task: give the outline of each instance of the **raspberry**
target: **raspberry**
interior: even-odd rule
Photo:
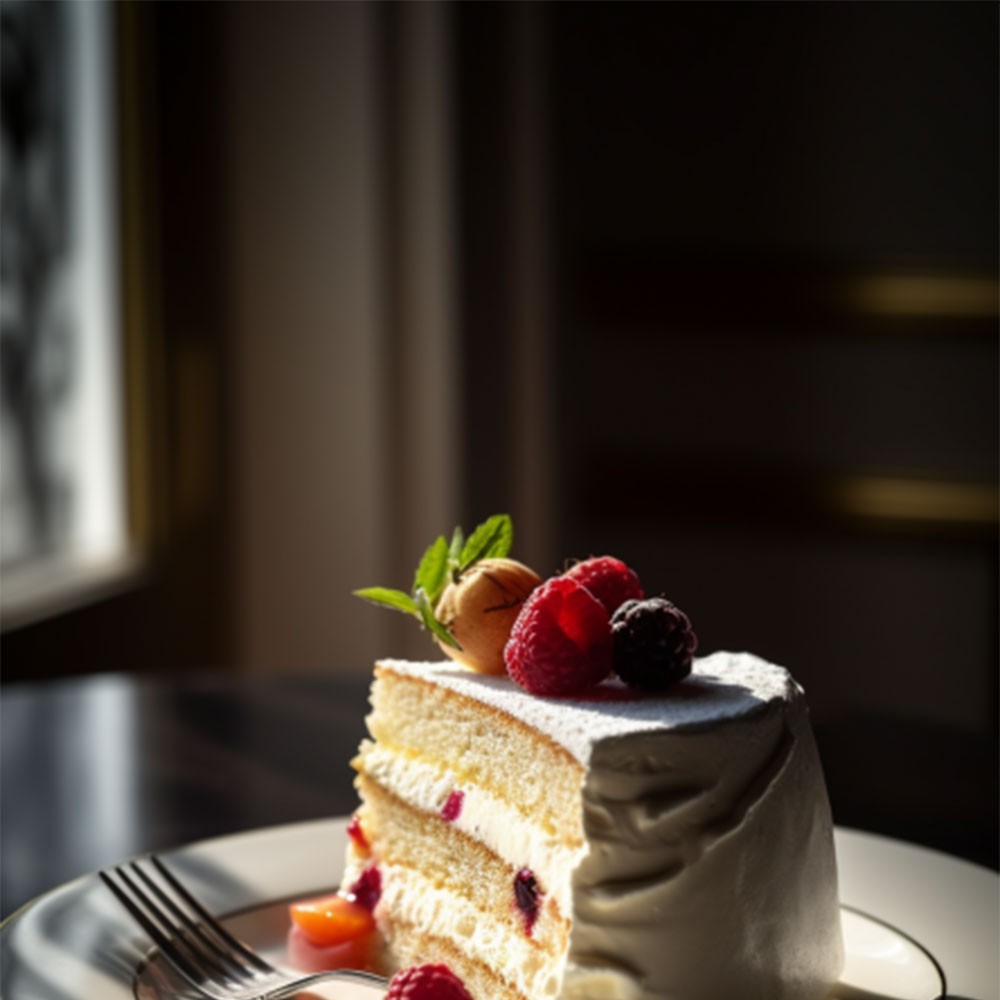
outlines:
[[[574,565],[563,574],[584,586],[604,605],[608,615],[612,615],[619,606],[629,599],[643,599],[645,595],[640,581],[636,573],[622,561],[610,556],[602,556],[589,558]]]
[[[686,614],[665,598],[657,597],[643,600],[629,600],[617,609],[611,621],[614,650],[614,668],[619,677],[629,685],[648,691],[660,691],[687,676],[691,670],[693,654],[697,646],[697,637]]]
[[[427,963],[402,970],[392,978],[385,1000],[472,1000],[471,996],[460,979],[451,972],[447,965]]]
[[[582,693],[599,684],[611,671],[613,657],[609,618],[603,606],[588,590],[576,581],[564,575],[552,578],[533,591],[516,619],[504,651],[504,659],[509,674],[515,682],[533,694],[559,696]]]

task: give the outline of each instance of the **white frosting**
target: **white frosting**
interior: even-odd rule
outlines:
[[[697,733],[640,736],[596,749],[584,790],[585,829],[590,851],[574,875],[574,923],[567,997],[710,1000],[725,996],[779,1000],[820,1000],[839,976],[842,960],[832,827],[824,784],[802,699],[790,705],[772,701],[763,712]],[[587,966],[599,968],[601,989],[587,975]]]
[[[563,997],[575,1000],[713,1000],[725,996],[765,1000],[821,1000],[839,975],[842,958],[831,819],[822,774],[801,691],[786,671],[748,654],[717,653],[696,661],[691,677],[662,697],[621,698],[623,689],[607,684],[600,700],[540,698],[523,691],[509,680],[472,674],[453,665],[383,661],[384,668],[435,683],[503,711],[561,744],[588,769],[581,799],[587,851],[571,874],[573,933]],[[501,804],[482,802],[466,820],[499,855],[520,864],[527,844],[542,858],[537,838]],[[445,784],[440,775],[407,773],[408,763],[378,758],[384,776],[422,808],[439,807]]]

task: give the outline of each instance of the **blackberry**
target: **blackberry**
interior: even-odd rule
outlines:
[[[686,614],[662,596],[640,600],[628,600],[616,610],[611,620],[615,671],[621,679],[631,686],[648,691],[661,691],[686,677],[691,671],[693,654],[697,646],[697,637]]]

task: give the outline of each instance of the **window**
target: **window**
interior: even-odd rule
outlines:
[[[2,7],[2,226],[0,356],[0,433],[0,558],[3,573],[2,606],[4,625],[44,613],[120,578],[130,561],[125,488],[116,163],[115,76],[113,8],[108,3],[9,3]]]

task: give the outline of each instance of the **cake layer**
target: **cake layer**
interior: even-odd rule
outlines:
[[[526,931],[524,914],[517,909],[515,879],[522,866],[498,856],[479,841],[438,817],[415,809],[362,775],[358,784],[365,803],[359,815],[366,833],[377,846],[373,856],[381,872],[383,891],[387,898],[393,887],[387,873],[395,868],[406,868],[421,872],[425,880],[431,884],[459,894],[536,949],[562,951],[568,943],[570,921],[546,884],[539,879],[538,909],[530,927]]]
[[[364,802],[358,814],[360,824],[373,845],[372,851],[351,849],[344,884],[351,884],[369,864],[377,865],[382,891],[374,915],[398,963],[406,964],[406,949],[413,949],[412,934],[455,943],[484,971],[507,983],[513,994],[533,998],[556,995],[568,948],[569,920],[561,913],[556,901],[543,891],[537,917],[527,929],[524,914],[517,908],[514,881],[518,870],[488,850],[484,845],[438,816],[419,811],[362,775],[358,783]]]
[[[607,680],[586,698],[551,698],[534,695],[515,685],[509,678],[475,674],[448,663],[424,663],[386,659],[376,666],[376,677],[388,675],[417,680],[493,708],[507,717],[507,723],[541,734],[588,767],[595,745],[644,732],[680,732],[716,728],[729,720],[752,715],[768,702],[786,702],[801,696],[801,690],[787,671],[750,654],[719,652],[695,660],[690,677],[661,696],[641,696],[616,680]],[[452,709],[447,722],[431,714],[435,706],[447,704],[440,692],[420,707],[418,693],[415,716],[409,714],[409,727],[418,729],[420,739],[426,727],[443,728],[442,744],[461,739],[448,735]],[[372,733],[379,741],[396,739],[398,732]],[[474,747],[478,731],[474,728],[468,735]],[[375,701],[375,721],[382,712]],[[460,754],[466,751],[464,739],[458,746]],[[487,739],[502,734],[485,733]],[[377,685],[372,697],[380,697]]]
[[[583,842],[578,806],[584,768],[557,740],[541,738],[537,730],[480,696],[487,689],[461,684],[464,679],[495,680],[452,666],[383,661],[376,666],[376,681],[372,690],[372,711],[367,719],[369,732],[381,747],[402,752],[419,759],[445,763],[460,787],[476,787],[527,816],[547,835],[578,845]],[[440,683],[442,676],[456,681],[456,686]]]
[[[495,967],[478,960],[465,948],[457,947],[452,940],[427,934],[421,927],[389,917],[382,928],[396,958],[396,967],[401,968],[428,963],[444,963],[463,983],[471,996],[493,1000],[543,1000],[554,995],[550,989],[538,994],[526,993],[498,974]]]
[[[416,809],[434,816],[444,816],[455,829],[468,835],[514,867],[531,869],[553,897],[563,913],[572,912],[572,873],[585,853],[582,840],[571,841],[568,837],[550,835],[541,830],[533,818],[513,807],[506,798],[498,797],[479,784],[465,782],[446,764],[430,761],[365,740],[354,763],[360,774]]]
[[[465,983],[475,997],[486,999],[507,996],[521,1000],[541,1000],[558,997],[566,958],[536,948],[522,935],[512,934],[508,927],[487,917],[460,894],[437,888],[412,870],[394,870],[389,872],[398,891],[388,893],[380,927],[399,966],[445,960]],[[476,989],[467,972],[463,974],[448,957],[451,952],[464,955],[467,968],[474,969],[475,980],[488,984],[489,990]]]

